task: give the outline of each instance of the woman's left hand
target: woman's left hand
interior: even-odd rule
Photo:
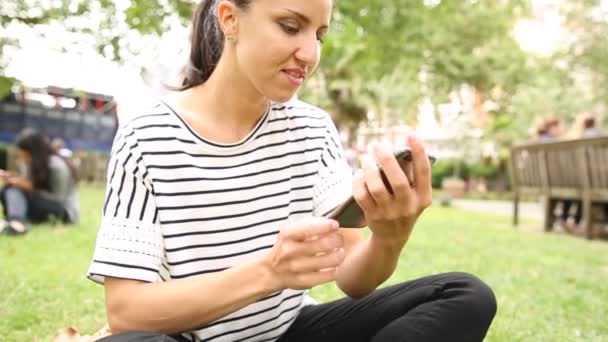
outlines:
[[[374,162],[368,158],[362,162],[362,169],[355,174],[353,181],[353,196],[363,211],[368,225],[372,232],[375,239],[380,239],[392,244],[404,244],[409,238],[418,217],[432,202],[432,193],[430,163],[423,146],[419,139],[409,135],[408,140],[412,155],[414,183],[410,184],[409,179],[400,167],[390,148],[383,146],[375,146],[374,151],[375,156],[387,177],[392,189],[392,193],[385,187],[378,168]]]

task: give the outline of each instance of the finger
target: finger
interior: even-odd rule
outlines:
[[[384,184],[380,175],[378,168],[368,155],[363,160],[363,164],[362,168],[364,176],[365,183],[368,191],[374,200],[376,204],[380,205],[384,205],[390,201],[391,196]]]
[[[365,212],[370,212],[376,209],[377,205],[371,195],[368,191],[365,182],[364,175],[362,170],[358,170],[353,177],[353,188],[352,186],[353,197],[356,201],[360,208]]]
[[[312,237],[326,234],[332,231],[336,231],[339,227],[338,223],[334,220],[317,217],[316,218],[301,220],[289,226],[288,228],[281,231],[283,237],[299,241],[305,241],[311,239]]]
[[[402,199],[406,197],[411,189],[410,188],[410,184],[407,176],[400,163],[411,163],[407,161],[398,161],[395,157],[391,150],[385,147],[376,148],[376,156],[381,166],[392,189],[393,196],[398,199]]]
[[[339,248],[342,248],[344,245],[344,240],[342,234],[337,230],[320,236],[313,240],[309,240],[303,243],[307,255],[313,256],[322,253],[330,253]]]
[[[421,142],[417,137],[410,135],[408,138],[408,142],[411,148],[414,168],[414,178],[416,182],[415,186],[418,193],[421,197],[426,197],[431,195],[432,188],[431,187],[431,175],[429,159]]]
[[[340,265],[343,261],[345,256],[345,252],[343,248],[339,248],[331,253],[303,258],[300,258],[292,261],[291,264],[290,271],[294,273],[305,273],[314,272],[325,269],[334,268]]]

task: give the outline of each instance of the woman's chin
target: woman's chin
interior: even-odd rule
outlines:
[[[294,91],[287,91],[283,90],[283,91],[274,92],[273,94],[268,94],[268,96],[267,96],[271,101],[279,103],[284,103],[288,102],[295,96],[296,92]]]

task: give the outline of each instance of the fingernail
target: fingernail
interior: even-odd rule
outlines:
[[[420,140],[415,134],[410,134],[408,137],[408,142],[411,144],[418,144]]]
[[[339,227],[339,223],[337,221],[333,220],[331,220],[331,228],[334,229],[338,229]]]

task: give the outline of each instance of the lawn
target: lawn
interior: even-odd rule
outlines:
[[[403,255],[397,271],[387,284],[435,273],[458,270],[474,273],[491,285],[497,296],[499,309],[486,341],[608,341],[608,257],[608,242],[590,242],[569,236],[516,231],[509,226],[509,218],[468,212],[452,208],[430,207],[423,216]],[[104,324],[103,288],[87,280],[85,274],[92,254],[103,192],[98,188],[86,187],[81,190],[83,221],[77,226],[62,230],[44,226],[36,227],[24,237],[0,236],[0,341],[50,341],[58,329],[72,325],[78,327],[83,333],[92,334]],[[312,290],[312,295],[323,302],[341,296],[334,285],[330,284]]]

